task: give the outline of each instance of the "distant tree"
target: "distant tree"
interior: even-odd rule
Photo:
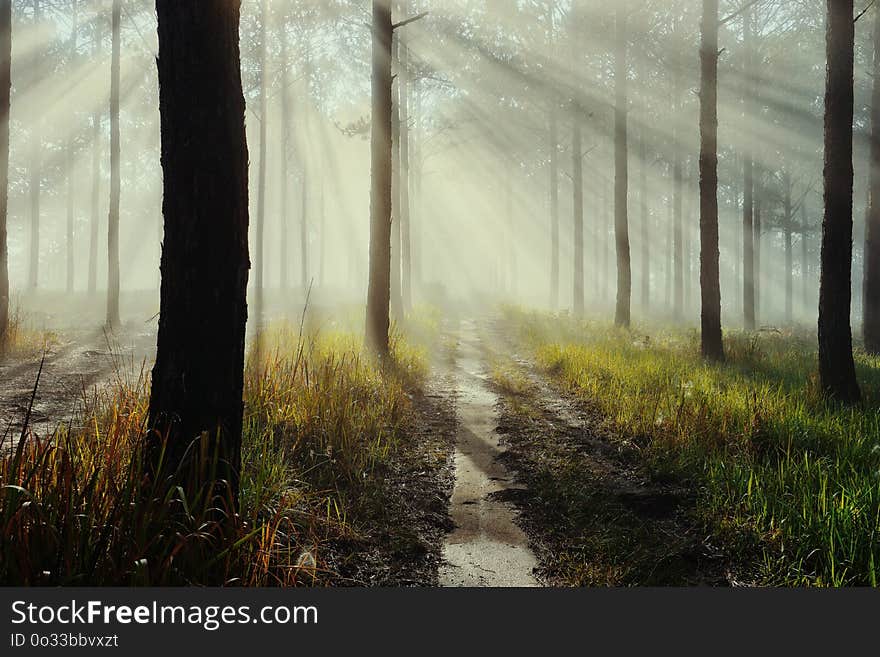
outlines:
[[[121,145],[120,140],[120,88],[121,26],[121,0],[113,0],[112,15],[111,93],[110,100],[111,158],[110,208],[108,218],[108,290],[106,323],[108,328],[117,327],[120,323],[119,297],[120,289],[119,236],[121,179],[120,170]]]
[[[746,330],[754,330],[756,325],[755,278],[754,199],[754,161],[752,151],[751,136],[747,133],[747,143],[743,150],[743,218],[742,222],[743,258],[743,312],[744,326]],[[743,104],[746,126],[750,126],[754,120],[753,85],[754,76],[753,27],[753,9],[748,7],[743,13],[743,47],[745,51],[744,84]]]
[[[552,92],[548,101],[549,107],[548,145],[549,153],[550,199],[551,240],[550,273],[550,308],[555,311],[559,306],[560,246],[559,203],[558,126],[558,100]],[[555,50],[555,2],[550,1],[547,7],[547,24],[548,46],[551,57]]]
[[[720,268],[718,213],[718,170],[717,137],[718,123],[717,100],[718,46],[719,12],[718,0],[703,0],[701,60],[700,119],[701,149],[700,156],[700,251],[701,323],[702,353],[706,359],[720,361],[724,359],[721,319]]]
[[[233,497],[237,496],[240,469],[248,268],[248,163],[239,49],[240,0],[201,0],[197,3],[174,0],[157,0],[159,50],[158,61],[164,189],[163,209],[165,234],[162,256],[161,302],[157,353],[150,400],[149,427],[153,430],[152,455],[155,467],[161,438],[167,441],[164,464],[172,470],[182,463],[193,439],[205,439],[207,453],[217,453],[219,464],[215,481],[226,482]]]
[[[9,160],[11,89],[12,19],[12,0],[0,0],[0,345],[6,337],[9,325],[9,284],[7,230],[9,173]]]
[[[629,183],[628,162],[627,81],[628,75],[627,52],[627,7],[625,2],[619,0],[616,11],[615,22],[615,149],[615,235],[617,262],[617,298],[615,318],[615,324],[620,327],[629,328],[631,320],[631,304],[632,280],[628,217],[628,191]]]
[[[853,216],[854,32],[854,0],[827,0],[827,70],[825,104],[825,147],[824,180],[825,212],[823,224],[818,332],[819,346],[820,384],[828,395],[844,403],[857,403],[861,396],[856,377],[853,355],[850,317],[851,307]]]
[[[865,279],[863,333],[866,351],[873,354],[880,354],[880,6],[874,8],[873,71],[873,82],[871,116],[872,124],[870,142],[870,193],[866,227],[865,260]]]
[[[74,283],[74,250],[75,196],[75,178],[74,151],[76,139],[75,130],[66,143],[67,206],[66,227],[66,289],[68,294],[73,293]],[[70,38],[70,59],[71,65],[75,65],[77,61],[78,35],[78,0],[71,0],[72,24]]]
[[[93,296],[97,291],[98,251],[99,241],[100,205],[101,171],[101,148],[102,144],[101,133],[102,114],[100,109],[100,104],[96,104],[96,108],[92,116],[92,138],[91,142],[92,152],[92,172],[91,211],[89,233],[89,246],[88,291]],[[99,57],[102,41],[102,25],[101,0],[95,0],[95,14],[93,28],[92,56],[95,61]]]
[[[30,176],[29,183],[31,230],[28,278],[28,289],[36,290],[39,283],[40,227],[41,219],[40,201],[42,180],[42,137],[40,133],[40,117],[33,117],[32,133],[30,139],[29,172]],[[34,25],[38,27],[42,20],[42,11],[40,0],[33,0],[32,4],[33,18]],[[31,73],[31,81],[35,86],[39,81],[39,67],[34,63]]]
[[[255,274],[254,287],[256,314],[257,322],[261,321],[265,266],[265,223],[267,198],[268,136],[269,112],[268,87],[269,83],[268,58],[268,42],[269,0],[262,0],[260,14],[260,50],[259,129],[260,138],[257,192],[257,211],[255,231]]]
[[[584,313],[584,205],[583,172],[582,115],[579,103],[575,100],[572,104],[572,119],[573,127],[572,150],[573,206],[574,247],[573,312],[576,317],[583,317]]]

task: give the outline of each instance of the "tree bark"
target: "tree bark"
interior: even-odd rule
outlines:
[[[641,260],[641,303],[643,311],[647,314],[650,309],[651,281],[651,243],[650,218],[647,175],[648,170],[647,151],[647,124],[643,124],[639,134],[639,151],[640,167],[639,194],[641,217]]]
[[[825,104],[825,138],[824,183],[825,211],[823,222],[819,316],[818,322],[820,383],[827,395],[844,403],[857,403],[861,396],[855,373],[850,319],[852,282],[853,210],[854,26],[853,16],[854,0],[827,0],[827,70]]]
[[[627,52],[627,11],[626,4],[620,0],[616,12],[616,46],[615,85],[616,89],[615,112],[615,236],[617,263],[617,297],[615,317],[615,323],[618,327],[629,328],[631,321],[632,276],[628,218],[628,187],[629,183],[628,162],[628,114],[627,79],[628,75]]]
[[[410,152],[409,129],[409,104],[408,49],[401,36],[398,45],[399,60],[398,79],[399,106],[400,167],[399,187],[400,191],[400,214],[401,252],[401,287],[402,307],[404,314],[412,308],[412,286],[411,282],[412,264],[410,215]]]
[[[9,326],[9,284],[7,231],[10,139],[11,77],[12,32],[12,0],[0,0],[0,347],[5,342]]]
[[[673,251],[673,312],[675,321],[679,322],[683,319],[684,311],[683,219],[683,169],[679,129],[676,123],[673,129]],[[680,74],[677,69],[673,73],[673,101],[675,109],[673,121],[677,121],[682,109]]]
[[[218,457],[218,468],[211,481],[224,482],[236,504],[240,469],[248,267],[248,160],[239,48],[240,0],[201,0],[197,3],[174,0],[157,0],[162,163],[164,175],[163,211],[165,230],[162,260],[161,300],[157,356],[153,371],[149,418],[154,476],[163,477],[182,464],[191,441],[198,438],[208,443],[201,452]],[[182,472],[189,474],[185,484],[199,487],[212,473],[197,470],[198,462]],[[167,440],[164,464],[157,461],[159,438]]]
[[[116,328],[120,323],[119,297],[120,293],[119,231],[120,213],[120,195],[121,191],[120,168],[121,147],[120,140],[120,86],[121,28],[121,0],[114,0],[112,9],[111,97],[110,106],[111,146],[111,181],[110,206],[108,216],[108,288],[106,324],[108,328]]]
[[[392,149],[391,129],[392,119],[392,61],[391,54],[393,30],[390,0],[372,0],[372,103],[370,237],[370,265],[366,319],[366,338],[368,346],[382,358],[389,354],[389,328],[391,261],[391,177]]]
[[[720,266],[717,189],[718,181],[717,132],[718,127],[717,104],[718,38],[719,8],[717,0],[703,0],[701,60],[700,122],[701,140],[700,169],[700,251],[701,323],[702,353],[705,358],[722,362],[724,355],[721,321]]]
[[[874,9],[874,22],[873,84],[871,118],[872,124],[870,142],[870,194],[866,228],[865,257],[863,335],[866,350],[872,354],[880,354],[880,6]]]
[[[558,103],[555,95],[551,94],[549,116],[550,195],[551,235],[550,278],[550,308],[555,311],[559,305],[560,267],[560,235],[559,204],[558,127]],[[549,52],[555,55],[555,30],[553,12],[555,3],[548,3],[548,30]]]

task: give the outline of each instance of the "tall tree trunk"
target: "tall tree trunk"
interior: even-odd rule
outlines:
[[[720,361],[724,359],[721,321],[720,266],[717,188],[718,181],[717,132],[718,127],[717,106],[718,36],[719,9],[717,0],[704,0],[703,5],[701,60],[701,89],[700,93],[701,113],[700,121],[701,141],[700,168],[700,277],[702,308],[701,319],[702,354],[705,358]]]
[[[809,232],[807,223],[808,219],[808,214],[806,206],[806,198],[801,203],[801,272],[801,278],[802,288],[801,292],[802,304],[802,312],[805,319],[807,315],[809,307],[809,275],[810,271],[809,262],[808,236]]]
[[[619,1],[616,13],[615,98],[615,237],[617,261],[617,297],[615,317],[615,324],[619,327],[629,328],[631,321],[632,278],[628,218],[628,116],[627,79],[628,75],[627,52],[627,10],[625,2]]]
[[[673,73],[673,102],[676,106],[673,119],[676,123],[673,129],[673,251],[673,312],[675,321],[682,321],[684,312],[683,216],[683,167],[680,140],[680,130],[677,123],[682,110],[680,74],[677,68]]]
[[[762,256],[762,239],[763,231],[762,222],[763,200],[761,194],[763,189],[759,186],[756,186],[755,191],[754,216],[754,265],[755,287],[755,307],[756,325],[761,316],[761,306]]]
[[[74,288],[74,251],[75,213],[74,156],[75,134],[68,139],[66,150],[67,200],[66,233],[66,290],[68,294],[72,293]],[[75,66],[78,60],[77,54],[78,18],[78,5],[77,0],[72,0],[72,22],[70,51],[71,65]]]
[[[643,124],[639,134],[639,152],[640,166],[639,195],[641,215],[641,245],[642,249],[641,278],[641,303],[643,311],[647,314],[650,309],[651,281],[651,232],[649,223],[650,219],[647,174],[648,170],[647,153],[647,141],[646,136],[647,124]]]
[[[790,173],[786,170],[783,174],[783,181],[784,195],[783,202],[784,224],[785,264],[786,273],[785,288],[785,321],[788,326],[793,322],[793,227],[792,185]]]
[[[583,155],[581,114],[579,105],[577,101],[573,101],[572,106],[573,137],[572,144],[573,211],[574,249],[573,286],[573,313],[575,317],[580,318],[584,316],[584,211],[583,188]]]
[[[854,40],[853,0],[827,0],[827,73],[825,103],[825,146],[824,179],[825,213],[823,223],[819,317],[818,325],[820,378],[821,386],[829,396],[848,403],[859,402],[860,394],[855,372],[850,321],[852,280],[853,198]]]
[[[11,63],[12,41],[12,0],[0,0],[0,346],[5,341],[9,326],[9,286],[7,228],[8,206],[10,129],[9,124],[11,101]]]
[[[551,236],[550,275],[550,310],[556,310],[559,305],[560,267],[560,235],[559,204],[558,127],[558,102],[556,96],[551,93],[549,115],[549,121],[550,193]],[[555,51],[555,29],[553,12],[556,4],[551,2],[548,6],[548,27],[549,51],[552,55]]]
[[[262,0],[260,14],[260,79],[259,98],[260,134],[257,192],[257,211],[255,237],[255,247],[254,313],[258,327],[262,320],[264,287],[265,255],[265,226],[267,182],[268,124],[269,120],[268,101],[268,43],[269,0]]]
[[[161,266],[162,276],[158,342],[150,402],[149,426],[168,441],[164,467],[171,473],[182,461],[192,440],[199,438],[208,442],[203,452],[218,455],[219,465],[213,480],[226,482],[236,503],[240,469],[248,267],[248,158],[245,129],[245,104],[242,90],[239,47],[240,0],[201,0],[197,3],[157,0],[159,54],[158,61],[164,189],[163,209],[165,232]],[[197,486],[203,481],[197,474],[185,484]]]
[[[865,259],[863,335],[866,349],[869,353],[876,354],[880,353],[880,7],[875,7],[874,22],[873,85],[871,118],[872,128],[870,140],[870,195],[867,216],[865,248]]]
[[[748,8],[743,15],[743,47],[745,51],[746,62],[745,66],[744,121],[747,133],[743,157],[743,219],[742,224],[743,254],[743,316],[745,329],[751,331],[756,329],[755,292],[754,196],[754,162],[752,152],[753,142],[747,128],[753,123],[753,101],[754,57],[752,39],[752,28],[753,12]]]
[[[402,239],[401,222],[402,209],[401,138],[401,121],[399,96],[400,92],[400,76],[393,74],[392,85],[392,221],[391,276],[390,284],[391,294],[391,314],[393,318],[399,321],[403,319],[403,306],[401,284],[402,259],[401,252]],[[399,73],[400,67],[400,34],[392,34],[392,70]]]
[[[97,292],[97,282],[100,212],[101,166],[101,110],[96,109],[92,117],[92,174],[91,207],[89,242],[88,293],[94,296]],[[101,0],[95,0],[96,12],[94,27],[92,55],[93,61],[97,61],[100,54],[102,38],[101,21]]]
[[[399,61],[398,80],[399,103],[400,173],[399,179],[400,201],[401,263],[401,287],[402,307],[404,312],[408,312],[412,306],[412,289],[411,285],[412,263],[410,217],[410,154],[409,131],[409,104],[408,49],[401,35],[398,44]]]
[[[119,231],[120,213],[120,194],[121,190],[120,167],[121,148],[120,139],[120,94],[121,20],[121,0],[114,0],[112,10],[111,96],[110,107],[111,149],[111,188],[108,218],[108,291],[106,324],[108,328],[117,327],[120,323],[119,299],[120,293]]]
[[[280,262],[280,286],[282,291],[289,290],[290,196],[290,160],[293,146],[290,89],[290,70],[291,66],[288,27],[289,14],[285,11],[282,18],[278,20],[277,28],[281,48],[282,88],[281,92],[282,138],[280,218],[279,252]]]
[[[42,175],[41,166],[42,152],[41,121],[39,116],[32,117],[33,125],[30,142],[29,187],[31,224],[28,288],[33,291],[38,287],[39,277],[40,230],[41,213],[40,200]],[[34,25],[38,27],[42,19],[40,0],[33,0],[33,17]],[[36,64],[32,73],[32,81],[35,87],[41,79]]]
[[[310,283],[309,278],[310,265],[309,250],[309,215],[311,207],[310,167],[306,150],[300,156],[302,173],[301,184],[301,205],[300,230],[301,286],[306,291]],[[304,87],[305,91],[303,119],[306,141],[310,133],[310,113],[307,105],[310,100],[312,71],[311,54],[311,43],[309,42],[306,47],[304,66]]]
[[[392,61],[391,54],[393,29],[390,0],[372,0],[372,104],[370,238],[370,267],[366,319],[366,343],[383,358],[389,353],[389,327],[391,260],[391,191],[392,137],[391,133],[392,115]]]

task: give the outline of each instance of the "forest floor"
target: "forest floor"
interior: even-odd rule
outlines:
[[[457,528],[447,538],[439,581],[444,585],[511,586],[729,585],[723,554],[705,539],[693,514],[694,494],[674,482],[655,481],[640,464],[636,448],[604,428],[603,418],[556,387],[533,363],[519,355],[496,321],[464,324],[458,335],[458,414],[460,423],[456,441],[456,481],[449,512]]]
[[[0,360],[0,435],[13,440],[19,435],[30,410],[29,426],[40,436],[51,435],[59,424],[70,421],[81,407],[86,397],[92,395],[116,377],[139,376],[143,368],[151,367],[155,352],[156,336],[154,326],[128,324],[111,334],[102,329],[69,329],[44,333],[41,346],[25,349]]]

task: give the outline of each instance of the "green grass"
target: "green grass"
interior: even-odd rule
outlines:
[[[139,585],[221,584],[253,586],[315,584],[333,581],[325,556],[325,546],[358,530],[353,510],[370,503],[378,488],[372,474],[401,444],[410,410],[409,392],[427,372],[423,353],[395,337],[391,362],[381,367],[363,353],[359,340],[344,334],[313,335],[301,341],[296,327],[280,326],[263,335],[262,349],[251,353],[246,372],[240,507],[237,514],[228,512],[229,506],[206,490],[186,491],[173,483],[145,488],[141,443],[148,406],[149,379],[144,372],[117,377],[115,385],[88,399],[82,414],[47,438],[28,433],[0,461],[0,585]]]
[[[699,509],[708,527],[743,561],[750,578],[762,584],[836,586],[877,584],[880,555],[880,362],[860,352],[855,356],[867,402],[860,408],[846,408],[828,402],[817,392],[816,349],[807,337],[784,333],[727,334],[728,364],[708,365],[699,358],[698,337],[693,333],[656,331],[653,335],[618,331],[596,324],[508,310],[507,319],[517,326],[519,337],[532,349],[539,365],[582,399],[598,408],[613,428],[638,447],[656,476],[686,481],[700,493]]]

